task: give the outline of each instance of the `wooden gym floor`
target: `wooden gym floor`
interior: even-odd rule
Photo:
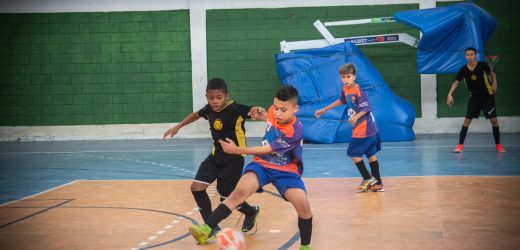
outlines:
[[[200,246],[187,233],[188,225],[202,221],[188,187],[198,166],[209,151],[208,140],[202,139],[175,140],[170,141],[152,140],[145,141],[0,143],[0,235],[0,249],[216,249],[216,243]],[[386,191],[382,193],[355,193],[354,189],[361,181],[354,166],[345,155],[346,144],[320,145],[304,144],[305,173],[304,178],[314,216],[313,249],[515,249],[520,248],[520,239],[517,235],[520,230],[520,147],[518,134],[502,135],[507,152],[502,155],[494,151],[491,135],[469,134],[464,154],[452,154],[452,148],[456,135],[420,136],[413,142],[383,143],[383,151],[378,154]],[[279,197],[273,187],[268,185],[265,193],[252,195],[249,203],[261,205],[257,233],[246,236],[247,249],[298,249],[299,241],[296,213],[290,204]],[[229,218],[222,222],[221,227],[240,227],[242,217],[234,211]],[[214,206],[219,202],[213,185],[208,190]],[[258,142],[253,139],[248,144],[253,145]]]

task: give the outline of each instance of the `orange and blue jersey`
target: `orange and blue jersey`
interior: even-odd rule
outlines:
[[[360,112],[365,111],[367,113],[360,117],[355,124],[352,125],[352,138],[364,138],[372,136],[378,133],[378,128],[374,118],[371,112],[371,108],[368,99],[367,95],[361,89],[358,84],[354,83],[350,87],[344,86],[341,94],[339,99],[342,103],[348,106],[346,107],[349,118],[355,115]]]
[[[254,155],[253,162],[260,163],[264,168],[275,169],[281,171],[295,173],[299,175],[303,174],[302,147],[303,140],[302,133],[303,127],[300,121],[295,117],[293,121],[287,124],[279,124],[275,118],[274,107],[271,106],[268,111],[267,116],[266,131],[262,141],[262,145],[270,145],[273,151],[269,154],[261,155]]]

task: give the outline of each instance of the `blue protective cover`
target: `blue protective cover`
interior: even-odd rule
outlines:
[[[485,44],[488,40],[496,27],[496,23],[493,17],[483,9],[472,3],[465,2],[445,7],[418,10],[402,11],[394,14],[394,20],[421,30],[422,36],[418,45],[417,60],[417,72],[426,74],[441,73],[456,73],[466,63],[464,51],[469,47],[473,47],[477,49],[477,60],[484,61],[484,54]]]
[[[414,107],[408,102],[395,95],[387,85],[381,75],[364,55],[356,45],[348,42],[317,49],[304,50],[283,54],[277,54],[275,58],[278,76],[283,85],[295,86],[299,93],[299,110],[296,115],[303,123],[303,136],[306,140],[317,143],[329,143],[350,142],[352,132],[345,109],[345,105],[341,105],[323,114],[319,120],[314,117],[315,111],[326,106],[339,98],[343,85],[338,72],[341,65],[347,63],[353,63],[357,69],[357,76],[356,81],[368,96],[383,141],[404,141],[416,139],[412,128],[416,113]]]

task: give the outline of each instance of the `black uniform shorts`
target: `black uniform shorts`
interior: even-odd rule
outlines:
[[[494,96],[490,96],[480,97],[471,96],[468,101],[466,116],[469,119],[478,118],[481,111],[484,112],[485,118],[487,119],[497,117],[497,115]]]
[[[210,154],[200,165],[195,177],[193,181],[204,183],[209,185],[217,179],[217,190],[222,197],[228,197],[231,192],[233,191],[242,175],[242,172],[244,164],[244,158],[239,156],[221,156],[219,155],[215,156]]]

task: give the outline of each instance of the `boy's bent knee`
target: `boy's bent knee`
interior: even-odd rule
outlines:
[[[307,203],[307,205],[299,209],[297,209],[297,213],[300,218],[304,219],[308,219],[312,217],[313,216],[309,205]]]
[[[243,191],[244,190],[235,189],[229,196],[227,199],[231,201],[240,203],[246,200],[248,195],[247,192]]]
[[[207,184],[194,181],[195,182],[192,182],[190,186],[190,190],[193,192],[206,190],[209,185],[207,185]]]

